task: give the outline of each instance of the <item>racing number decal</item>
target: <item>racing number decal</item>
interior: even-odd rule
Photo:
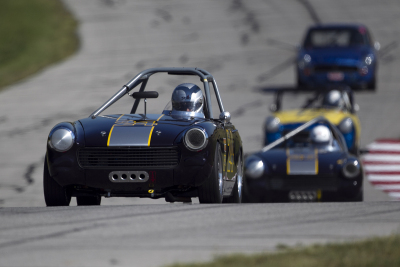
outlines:
[[[234,160],[234,152],[233,135],[231,130],[226,130],[227,134],[227,138],[226,140],[228,152],[227,161],[227,172],[233,172]],[[224,149],[225,147],[225,141],[224,143]]]

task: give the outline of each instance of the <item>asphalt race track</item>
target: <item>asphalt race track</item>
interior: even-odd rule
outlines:
[[[198,260],[209,260],[212,256],[235,252],[250,253],[273,250],[277,244],[298,245],[305,245],[317,242],[340,242],[354,240],[372,235],[388,235],[399,229],[400,208],[396,202],[370,202],[368,203],[349,203],[342,205],[331,203],[291,204],[197,205],[175,204],[167,205],[144,205],[106,206],[92,208],[84,207],[35,208],[9,208],[0,210],[1,221],[0,236],[0,266],[7,266],[156,266],[161,266],[168,263]]]
[[[306,27],[317,22],[361,22],[368,26],[376,40],[381,44],[379,67],[378,88],[376,92],[357,92],[355,98],[361,108],[359,114],[362,126],[361,143],[363,147],[379,138],[400,138],[400,126],[398,119],[400,96],[399,54],[400,30],[400,4],[397,0],[377,1],[372,0],[334,1],[300,0],[295,1],[263,0],[199,1],[165,0],[63,0],[80,22],[81,47],[76,55],[2,91],[0,95],[0,171],[0,266],[120,266],[157,266],[176,261],[209,259],[215,254],[243,251],[247,253],[274,249],[277,244],[289,245],[352,240],[369,236],[391,234],[399,230],[400,208],[385,194],[373,188],[365,181],[365,203],[264,204],[244,205],[201,205],[165,204],[164,200],[122,199],[104,199],[102,207],[45,208],[42,189],[43,161],[48,133],[55,124],[62,121],[72,121],[88,116],[136,74],[146,68],[171,66],[200,67],[210,71],[217,80],[225,108],[232,113],[232,120],[242,136],[245,153],[261,148],[261,127],[273,97],[260,91],[294,86],[294,67],[295,45],[299,43]],[[156,90],[167,94],[181,81],[175,77],[168,77],[156,85]],[[158,98],[153,113],[159,113],[168,100]],[[293,105],[301,104],[294,97]],[[127,102],[127,113],[131,104]]]

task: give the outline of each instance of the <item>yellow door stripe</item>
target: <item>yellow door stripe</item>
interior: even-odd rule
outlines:
[[[319,169],[318,164],[318,149],[315,149],[315,174],[318,174]]]

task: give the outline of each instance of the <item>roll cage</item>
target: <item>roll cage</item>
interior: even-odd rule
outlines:
[[[339,145],[342,149],[344,151],[348,152],[347,146],[343,136],[337,128],[328,120],[325,117],[322,116],[315,118],[307,122],[293,130],[261,149],[262,152],[265,152],[278,146],[284,142],[285,142],[296,135],[297,135],[309,127],[316,124],[321,124],[327,126],[331,131],[335,140],[337,140]]]
[[[170,75],[191,75],[199,77],[201,82],[203,83],[206,101],[205,116],[207,118],[213,119],[212,112],[211,98],[210,89],[209,83],[212,83],[219,107],[221,113],[225,112],[220,95],[216,82],[214,78],[210,73],[205,70],[200,68],[176,67],[165,67],[161,68],[153,68],[142,71],[133,78],[126,84],[115,94],[107,101],[88,117],[94,119],[102,112],[116,102],[125,95],[130,93],[134,89],[140,85],[138,92],[144,92],[148,81],[150,77],[154,74],[159,73],[166,73]],[[134,103],[132,108],[131,113],[135,113],[141,99],[136,99]]]
[[[333,87],[328,87],[318,91],[312,90],[311,92],[315,92],[313,97],[307,99],[306,103],[300,109],[308,109],[318,101],[321,100],[324,95],[328,93],[332,90],[337,90],[341,92],[345,96],[344,99],[345,107],[348,112],[355,113],[356,111],[354,100],[353,91],[347,86],[337,86]],[[284,90],[280,89],[275,91],[275,97],[274,102],[271,107],[271,111],[276,112],[282,110],[282,99],[284,94],[293,93],[297,94],[302,92],[297,89],[286,89]],[[305,93],[311,91],[309,90],[303,92]]]

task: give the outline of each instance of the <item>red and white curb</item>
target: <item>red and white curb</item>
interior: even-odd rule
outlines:
[[[365,175],[369,182],[377,189],[384,191],[392,198],[396,200],[400,200],[400,140],[394,139],[378,139],[367,146],[368,154],[365,154],[362,158]]]

